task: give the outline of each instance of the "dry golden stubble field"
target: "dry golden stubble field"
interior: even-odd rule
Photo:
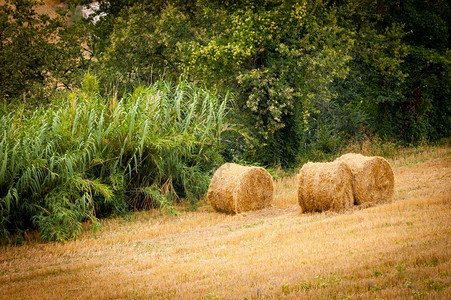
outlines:
[[[319,298],[359,299],[364,298],[430,298],[451,299],[451,147],[427,147],[400,153],[398,158],[390,160],[395,172],[395,202],[368,208],[358,207],[344,214],[328,213],[300,214],[296,201],[296,176],[278,179],[275,188],[275,199],[273,207],[260,211],[232,216],[214,213],[204,201],[197,212],[182,211],[179,216],[160,216],[158,212],[141,212],[132,214],[127,220],[119,218],[102,221],[102,229],[95,234],[87,231],[78,240],[65,243],[43,243],[31,242],[21,247],[0,247],[0,299],[93,298],[99,299],[134,298],[212,299]]]

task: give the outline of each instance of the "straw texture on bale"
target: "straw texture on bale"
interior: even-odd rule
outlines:
[[[382,157],[377,156],[371,157],[364,156],[360,154],[348,153],[336,159],[336,161],[345,163],[349,166],[353,174],[353,191],[356,204],[374,204],[387,202],[391,202],[394,194],[394,174],[389,162]]]
[[[207,196],[208,200],[214,209],[216,211],[233,214],[248,211],[261,209],[270,206],[273,200],[274,187],[272,177],[266,170],[260,167],[249,167],[231,163],[226,163],[219,168],[213,175],[208,191]]]
[[[298,183],[298,202],[303,212],[318,212],[330,210],[335,211],[340,211],[348,209],[352,207],[354,203],[352,188],[352,172],[346,164],[337,162],[321,163],[315,163],[309,162],[303,166],[299,174]]]

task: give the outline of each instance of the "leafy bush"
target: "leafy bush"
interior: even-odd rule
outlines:
[[[77,93],[67,93],[57,99],[47,108],[37,108],[32,112],[20,110],[2,115],[0,119],[1,136],[0,141],[0,230],[5,237],[16,231],[37,226],[43,238],[58,241],[73,238],[80,232],[82,220],[91,220],[95,223],[97,217],[118,213],[128,208],[135,209],[166,206],[185,197],[194,203],[207,189],[211,170],[222,161],[219,152],[219,141],[221,133],[225,127],[224,120],[227,113],[227,99],[222,99],[207,91],[182,81],[175,85],[165,82],[158,82],[151,86],[138,88],[121,99],[99,97],[97,79],[87,73],[82,90]]]

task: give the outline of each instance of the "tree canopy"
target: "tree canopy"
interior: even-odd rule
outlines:
[[[243,154],[231,159],[243,159],[268,164],[295,165],[298,157],[314,149],[328,153],[336,151],[342,143],[351,139],[362,139],[377,135],[383,138],[409,143],[421,140],[436,140],[450,135],[450,53],[449,49],[450,5],[441,0],[386,1],[382,0],[298,1],[267,0],[251,1],[200,1],[188,0],[150,1],[100,0],[98,11],[87,20],[70,21],[70,14],[53,19],[33,12],[34,0],[13,0],[1,8],[2,45],[0,56],[2,81],[0,88],[3,99],[15,99],[26,93],[36,94],[55,89],[57,85],[70,87],[78,82],[83,70],[87,68],[99,76],[103,93],[112,87],[122,93],[138,84],[163,79],[173,81],[181,77],[224,93],[230,91],[235,95],[233,122],[241,125],[241,135],[229,138],[231,152]],[[68,8],[89,4],[89,0],[72,0]],[[91,22],[96,15],[101,17],[95,24]]]

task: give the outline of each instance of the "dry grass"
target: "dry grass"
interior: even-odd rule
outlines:
[[[97,235],[87,232],[79,240],[60,244],[54,243],[40,244],[35,242],[19,247],[5,247],[0,249],[0,299],[82,298],[205,298],[209,299],[226,298],[434,298],[450,299],[451,293],[451,148],[436,148],[432,151],[421,153],[417,152],[406,158],[396,158],[389,162],[395,167],[395,202],[368,208],[359,207],[345,214],[328,213],[300,214],[296,199],[296,177],[285,178],[275,181],[275,200],[272,208],[232,216],[214,213],[205,201],[198,212],[183,212],[178,216],[159,216],[155,211],[132,214],[129,220],[118,219],[102,221],[103,227]]]
[[[42,4],[43,5],[39,5],[35,6],[35,9],[38,14],[44,14],[49,16],[53,18],[57,17],[57,12],[55,11],[59,8],[66,9],[67,5],[60,0],[44,0]],[[4,5],[8,0],[0,0],[0,5]]]

